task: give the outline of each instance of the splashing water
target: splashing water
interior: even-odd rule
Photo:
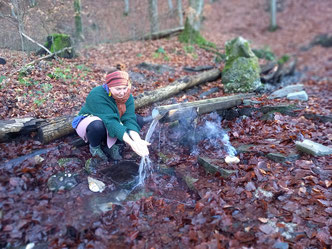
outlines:
[[[139,177],[137,186],[138,185],[143,185],[144,183],[145,178],[153,172],[152,164],[150,159],[149,156],[145,156],[147,157],[142,157],[139,168]],[[146,135],[145,140],[149,142],[150,142],[151,137],[158,123],[159,119],[154,119],[150,125],[150,126]]]

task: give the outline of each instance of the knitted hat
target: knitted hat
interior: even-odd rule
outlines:
[[[106,76],[106,83],[108,87],[124,86],[128,86],[129,84],[129,75],[127,72],[123,71],[116,71],[111,73]]]

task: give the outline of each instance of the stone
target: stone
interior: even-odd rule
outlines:
[[[49,189],[52,191],[65,190],[70,190],[75,187],[78,183],[76,179],[76,174],[74,174],[67,172],[60,172],[56,174],[51,176],[48,180],[47,184]]]
[[[273,246],[273,248],[278,249],[288,249],[289,248],[289,244],[285,242],[276,242]]]
[[[199,95],[199,98],[205,98],[210,95],[214,93],[219,91],[219,87],[215,87],[208,90],[209,91],[204,92]]]
[[[214,161],[211,159],[202,157],[198,157],[198,161],[199,165],[203,166],[206,172],[215,174],[214,173],[218,172],[222,175],[220,176],[225,178],[229,177],[232,174],[237,172],[234,170],[228,170],[224,169],[221,167],[212,163]]]
[[[190,190],[196,190],[196,189],[194,185],[194,183],[198,181],[198,179],[194,178],[189,175],[185,175],[183,178],[186,184]]]
[[[49,51],[53,53],[61,50],[68,47],[72,47],[72,41],[69,35],[66,34],[54,33],[48,36],[47,37],[46,42],[44,45]],[[56,55],[63,58],[73,58],[75,55],[74,49],[69,49],[71,50],[66,50]],[[37,52],[37,56],[38,55],[46,54],[46,50],[42,49]]]
[[[61,167],[66,168],[71,166],[75,166],[79,167],[84,163],[79,159],[74,157],[72,158],[60,158],[58,161],[58,165]]]
[[[228,164],[237,164],[241,161],[240,160],[238,157],[234,156],[229,156],[229,155],[225,157],[225,162]]]
[[[282,163],[286,161],[294,161],[298,159],[299,157],[299,155],[297,154],[293,154],[287,155],[289,156],[279,153],[269,153],[267,154],[267,158],[268,158],[273,161],[275,162]]]
[[[287,99],[291,100],[295,100],[308,101],[308,96],[306,92],[304,91],[298,91],[300,92],[296,92],[287,94]]]
[[[88,183],[89,189],[93,192],[103,192],[103,191],[106,187],[106,185],[101,181],[93,178],[89,176],[88,177]]]
[[[226,42],[226,61],[225,66],[222,73],[222,83],[224,84],[224,88],[225,92],[250,92],[254,91],[262,86],[260,79],[260,67],[258,61],[258,59],[251,49],[248,41],[241,37],[238,37],[230,41]]]
[[[305,153],[312,154],[310,155],[316,156],[320,156],[331,155],[332,153],[332,148],[328,147],[318,143],[317,143],[306,139],[301,142],[302,141],[297,141],[295,142],[296,146],[297,149]]]
[[[287,96],[290,93],[299,92],[297,91],[302,91],[304,88],[303,84],[297,84],[295,85],[290,85],[278,90],[273,92],[269,97],[268,95],[268,99],[282,98]]]
[[[149,63],[147,62],[143,62],[139,64],[136,66],[140,69],[156,72],[154,73],[159,74],[163,74],[167,72],[172,73],[176,72],[175,71],[174,68],[167,65]]]

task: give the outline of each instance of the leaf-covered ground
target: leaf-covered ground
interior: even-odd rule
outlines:
[[[214,124],[226,130],[234,147],[248,145],[248,149],[238,154],[241,161],[238,165],[226,165],[222,160],[225,153],[224,145],[218,139],[214,145],[207,139],[200,142],[197,148],[199,155],[219,159],[218,166],[238,171],[225,180],[220,174],[206,174],[197,161],[197,155],[177,139],[176,130],[168,125],[160,126],[154,134],[151,155],[154,167],[168,166],[173,174],[154,174],[146,181],[146,191],[154,194],[138,200],[132,200],[111,206],[107,212],[96,211],[94,205],[97,199],[106,198],[112,187],[107,188],[106,194],[94,194],[87,189],[86,175],[82,169],[89,155],[87,146],[78,148],[69,145],[74,136],[58,140],[47,145],[40,144],[33,133],[27,138],[0,144],[0,190],[0,247],[15,247],[33,242],[50,248],[274,248],[327,248],[331,246],[332,209],[331,192],[332,156],[317,157],[298,153],[293,142],[305,138],[328,146],[332,145],[332,123],[304,118],[304,113],[331,115],[331,48],[315,46],[305,52],[299,48],[308,45],[316,35],[330,31],[327,23],[331,22],[331,4],[327,1],[284,1],[284,10],[278,13],[279,30],[273,33],[266,31],[268,24],[268,13],[264,11],[266,1],[218,1],[206,6],[203,34],[223,51],[225,41],[240,35],[251,40],[255,48],[270,47],[279,58],[286,53],[298,56],[298,70],[304,74],[302,81],[309,96],[309,102],[278,100],[267,100],[267,94],[255,99],[263,102],[259,105],[295,104],[303,108],[293,116],[276,113],[272,120],[262,120],[260,113],[231,120],[213,119]],[[215,64],[213,54],[197,47],[179,43],[176,38],[162,40],[105,45],[81,50],[78,58],[67,60],[56,60],[40,63],[25,76],[18,73],[19,68],[33,59],[20,52],[1,50],[1,57],[7,58],[7,64],[0,67],[0,119],[7,119],[29,116],[43,118],[77,113],[90,89],[102,83],[106,72],[117,62],[125,63],[132,76],[134,95],[166,85],[183,76],[194,74],[183,71],[184,66],[214,65],[221,68],[224,64]],[[71,191],[50,192],[47,187],[47,180],[51,175],[65,170],[79,174],[80,184]],[[215,87],[220,89],[207,97],[224,96],[222,84],[219,80],[201,86],[194,90],[189,90],[159,104],[198,100],[201,94]],[[137,65],[143,62],[165,64],[174,68],[173,72],[159,74],[140,69]],[[277,163],[265,157],[267,153],[299,154],[295,160],[284,163]],[[41,156],[44,162],[31,158],[16,164],[9,160],[46,148],[50,150]],[[74,157],[81,159],[69,165],[61,166],[57,159]],[[150,114],[153,105],[137,111],[144,115]],[[197,179],[190,190],[185,183],[185,179]],[[210,116],[203,116],[198,121],[198,125],[203,125]]]

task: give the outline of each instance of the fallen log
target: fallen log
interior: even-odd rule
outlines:
[[[171,84],[165,87],[161,88],[155,90],[142,93],[137,96],[135,100],[135,105],[136,109],[138,109],[159,101],[166,99],[178,93],[183,90],[197,85],[203,83],[217,80],[221,75],[220,69],[213,69],[194,76],[187,76],[181,79],[175,81]]]
[[[155,119],[159,117],[160,121],[165,122],[173,121],[180,118],[186,117],[189,115],[193,116],[194,114],[193,108],[195,109],[198,115],[209,113],[214,111],[218,111],[228,109],[242,104],[244,99],[247,99],[255,96],[255,93],[250,93],[246,94],[238,94],[230,96],[227,96],[196,101],[170,105],[160,106],[153,109],[152,115]]]
[[[140,38],[142,40],[154,40],[168,37],[176,35],[184,30],[184,27],[176,27],[178,28],[170,29],[169,29],[153,33],[145,35]]]
[[[74,133],[75,130],[72,127],[71,123],[73,119],[76,116],[60,116],[62,117],[58,117],[47,120],[47,122],[39,127],[38,132],[38,140],[44,144],[64,136]]]
[[[23,134],[27,134],[34,131],[37,131],[38,127],[46,120],[42,119],[36,119],[31,117],[27,117],[25,118],[19,118],[8,120],[0,120],[0,142],[2,142],[6,141],[15,136]]]

